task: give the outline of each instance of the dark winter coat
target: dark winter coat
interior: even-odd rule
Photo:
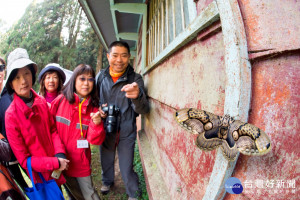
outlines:
[[[13,100],[11,95],[9,95],[6,88],[3,88],[3,90],[1,94],[0,103],[0,132],[7,140],[5,125],[5,113],[7,109]],[[12,154],[11,157],[10,162],[13,162],[17,160],[14,154]]]
[[[149,104],[146,95],[144,87],[144,83],[142,78],[140,74],[135,73],[133,68],[129,64],[127,68],[121,77],[114,83],[109,73],[109,66],[104,70],[98,73],[104,73],[104,77],[102,82],[96,79],[97,88],[99,92],[100,100],[100,105],[105,104],[112,104],[116,106],[120,109],[119,124],[120,135],[120,139],[125,138],[129,138],[136,139],[136,117],[140,114],[144,114],[149,112]],[[129,83],[129,76],[134,75],[134,81],[138,84],[140,92],[138,99],[129,99],[125,96],[125,92],[120,92],[123,86]],[[99,77],[99,74],[96,76]]]

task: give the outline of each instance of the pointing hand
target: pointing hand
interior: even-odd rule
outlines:
[[[122,87],[121,91],[126,93],[125,95],[127,98],[134,99],[138,98],[139,94],[140,90],[139,92],[139,87],[137,83],[135,82],[131,83],[133,84],[128,84]]]

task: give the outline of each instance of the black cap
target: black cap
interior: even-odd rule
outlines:
[[[51,63],[47,65],[46,64],[45,68],[43,68],[39,74],[38,79],[39,83],[40,82],[44,74],[49,71],[55,71],[59,74],[61,78],[63,83],[65,82],[66,78],[64,71],[62,70],[60,65],[55,63]]]

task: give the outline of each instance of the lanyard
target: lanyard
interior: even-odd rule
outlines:
[[[85,97],[81,103],[79,103],[79,118],[80,124],[81,138],[83,138],[82,124],[81,119],[81,109],[82,105],[86,99]]]

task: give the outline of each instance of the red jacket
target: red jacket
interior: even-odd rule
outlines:
[[[27,158],[31,156],[32,158],[32,170],[38,172],[42,172],[42,174],[46,180],[52,179],[51,176],[52,171],[59,168],[58,158],[54,157],[56,153],[65,153],[65,149],[58,135],[54,120],[50,113],[45,99],[37,94],[32,90],[34,101],[31,109],[29,108],[20,97],[14,94],[14,98],[11,104],[8,108],[5,115],[6,131],[8,140],[15,155],[20,164],[23,168],[27,169]],[[65,178],[62,176],[56,181],[60,185],[65,183]],[[35,181],[42,182],[39,177],[38,174],[34,173]]]
[[[60,137],[62,141],[66,148],[66,156],[70,161],[69,165],[69,169],[65,171],[66,175],[73,177],[85,177],[91,175],[91,152],[90,148],[77,148],[77,142],[81,137],[80,125],[79,116],[79,97],[74,93],[76,103],[70,104],[65,97],[61,94],[56,99],[52,101],[51,106],[51,112],[54,117],[55,115],[57,129]],[[89,101],[90,97],[83,102],[81,111],[81,115],[83,134],[83,138],[87,139],[88,135],[97,135],[98,140],[101,145],[105,138],[105,133],[103,124],[103,120],[99,125],[95,125],[91,119],[90,113],[96,113],[98,110],[98,108],[91,105]]]

